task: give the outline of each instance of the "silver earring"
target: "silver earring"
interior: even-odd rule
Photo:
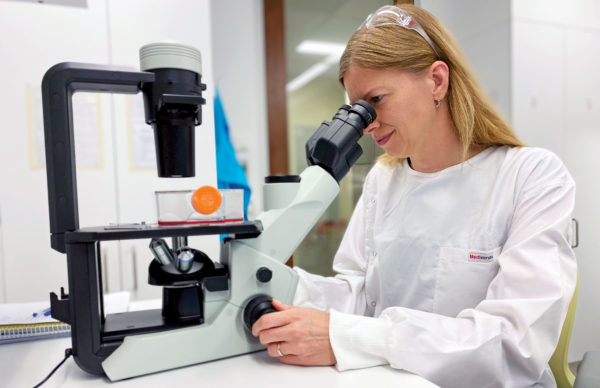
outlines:
[[[442,101],[440,100],[435,100],[436,102],[436,108],[440,108],[442,103]]]

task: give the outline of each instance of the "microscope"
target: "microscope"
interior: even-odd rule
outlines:
[[[106,227],[79,227],[73,127],[72,94],[78,91],[93,91],[133,94],[143,92],[146,121],[154,130],[158,172],[159,177],[191,177],[195,175],[194,158],[194,130],[202,121],[201,109],[204,102],[200,51],[192,47],[174,43],[153,43],[140,48],[140,71],[130,71],[104,65],[64,62],[51,67],[43,77],[42,90],[51,239],[51,248],[66,254],[68,273],[68,294],[61,288],[61,295],[50,294],[52,317],[70,324],[73,355],[80,368],[94,375],[105,375],[113,381],[247,353],[265,349],[249,330],[261,315],[275,311],[271,302],[274,297],[286,303],[292,303],[298,280],[296,273],[284,264],[339,192],[339,182],[363,152],[357,143],[366,127],[377,117],[374,109],[364,101],[342,106],[330,122],[324,121],[306,144],[308,166],[299,176],[265,177],[265,211],[252,221],[176,226],[143,225],[125,229]],[[172,238],[174,243],[191,235],[227,234],[221,243],[219,261],[214,261],[200,250],[191,249],[193,261],[186,272],[177,271],[170,263],[149,260],[148,282],[163,289],[162,309],[112,314],[104,314],[100,245],[103,241]]]

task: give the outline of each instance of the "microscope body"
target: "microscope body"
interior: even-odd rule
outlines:
[[[81,368],[89,373],[108,376],[112,381],[265,349],[250,332],[251,325],[263,314],[274,311],[270,301],[274,298],[292,304],[298,280],[296,273],[284,264],[339,192],[338,183],[362,152],[357,144],[363,130],[375,117],[375,111],[362,100],[351,106],[343,106],[331,122],[324,122],[307,143],[307,167],[301,175],[266,185],[268,202],[264,212],[253,221],[195,226],[164,227],[147,225],[125,230],[106,227],[79,228],[71,96],[76,90],[122,93],[144,93],[147,122],[154,127],[159,175],[168,177],[193,176],[193,150],[188,147],[193,140],[193,127],[201,122],[202,91],[204,87],[194,66],[183,65],[180,72],[168,70],[133,72],[98,65],[63,63],[48,69],[42,85],[52,248],[67,255],[69,294],[50,294],[52,317],[70,324],[74,359]],[[207,234],[228,234],[222,242],[220,261],[214,264],[206,255],[198,259],[202,269],[195,273],[174,277],[152,260],[149,269],[149,283],[163,287],[163,309],[104,315],[100,245],[103,241],[181,237]],[[185,159],[171,155],[184,148]]]
[[[230,289],[226,291],[212,292],[204,290],[204,324],[163,332],[125,337],[122,344],[102,363],[103,370],[111,380],[115,380],[256,351],[265,348],[249,331],[247,314],[252,301],[258,298],[275,298],[291,305],[298,281],[297,273],[284,264],[340,190],[337,181],[321,167],[310,166],[300,175],[301,181],[291,185],[297,185],[297,193],[284,208],[266,210],[257,219],[262,225],[263,229],[260,235],[253,238],[232,239],[222,242],[220,262],[229,268]],[[271,276],[261,277],[266,272]]]

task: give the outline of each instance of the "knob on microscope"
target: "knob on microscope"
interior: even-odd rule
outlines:
[[[249,301],[244,310],[244,322],[247,329],[251,332],[253,324],[263,315],[269,313],[276,312],[276,311],[272,304],[272,297],[262,294],[264,295],[258,295]]]
[[[269,268],[265,267],[261,267],[257,270],[256,275],[256,277],[259,282],[264,283],[268,283],[272,278],[273,273],[272,272]]]

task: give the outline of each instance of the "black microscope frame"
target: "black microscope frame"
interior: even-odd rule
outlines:
[[[72,108],[72,94],[76,91],[90,91],[133,94],[143,91],[146,102],[146,117],[148,121],[148,86],[155,82],[156,73],[131,71],[107,66],[65,62],[54,66],[45,74],[42,85],[51,241],[52,248],[67,255],[69,295],[61,288],[60,298],[54,293],[50,293],[52,317],[71,325],[72,348],[75,360],[82,369],[92,374],[103,375],[102,362],[122,343],[124,336],[168,330],[187,325],[202,323],[202,288],[212,291],[228,289],[228,268],[214,264],[206,257],[194,258],[205,263],[205,269],[194,275],[187,275],[179,279],[173,279],[156,269],[157,263],[153,261],[149,269],[149,283],[163,286],[163,309],[104,315],[100,245],[101,241],[174,237],[214,234],[227,234],[232,238],[251,238],[261,234],[262,226],[258,221],[247,221],[235,224],[214,224],[198,226],[163,227],[149,225],[120,229],[109,227],[79,228]],[[200,104],[205,103],[200,94],[165,94],[153,96],[160,104],[197,105],[197,124],[201,119]],[[169,319],[172,314],[180,314],[185,319]]]

